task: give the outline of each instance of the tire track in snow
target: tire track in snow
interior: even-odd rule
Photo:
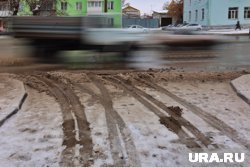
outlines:
[[[101,99],[101,103],[105,109],[105,113],[107,121],[107,125],[109,130],[109,136],[111,144],[112,154],[113,158],[115,162],[114,165],[117,166],[126,165],[133,166],[137,166],[139,167],[140,165],[139,159],[136,153],[135,145],[132,139],[132,137],[125,123],[121,117],[113,107],[113,102],[108,90],[104,85],[101,79],[99,79],[96,75],[90,74],[88,76],[100,91],[102,96],[98,98]],[[124,154],[124,151],[126,152],[125,154],[127,154],[128,161],[127,163],[125,157],[121,160],[125,162],[121,162],[120,163],[121,159],[118,154]],[[123,142],[125,148],[123,148]],[[126,158],[126,155],[122,155],[125,156]]]
[[[193,151],[202,151],[202,149],[200,145],[194,140],[191,139],[191,136],[184,131],[181,127],[181,124],[177,121],[176,120],[176,116],[168,116],[151,103],[150,103],[152,99],[148,100],[146,100],[144,96],[142,96],[140,92],[134,87],[131,85],[127,83],[126,84],[119,79],[109,76],[103,76],[104,79],[108,81],[112,84],[124,90],[129,94],[132,96],[160,118],[160,123],[162,124],[171,131],[173,132],[178,136],[181,143],[186,145],[187,147],[188,148]]]
[[[63,128],[64,136],[63,143],[66,147],[62,153],[61,166],[88,166],[93,162],[91,162],[93,146],[92,141],[90,134],[89,123],[88,123],[84,112],[84,108],[81,104],[79,100],[72,90],[66,85],[60,82],[55,78],[47,74],[46,75],[42,74],[43,75],[39,75],[33,76],[49,87],[50,93],[54,95],[58,101],[61,107],[63,115]]]
[[[156,84],[154,84],[151,82],[145,81],[144,79],[140,79],[136,78],[135,79],[144,84],[158,91],[163,93],[171,98],[188,109],[189,110],[201,118],[207,123],[214,128],[218,130],[228,137],[233,141],[240,144],[245,147],[245,148],[250,149],[250,144],[248,140],[244,139],[239,137],[237,131],[231,127],[221,120],[207,112],[203,110],[197,106],[194,105],[184,99],[177,96],[166,89]]]

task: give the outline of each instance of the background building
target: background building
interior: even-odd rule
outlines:
[[[234,26],[238,20],[243,25],[250,25],[250,0],[184,0],[184,12],[183,21],[185,21],[188,23],[196,23],[200,24],[204,26]]]
[[[65,1],[58,1],[56,7],[56,9],[57,13],[61,13],[61,15],[74,16],[88,16],[92,15],[97,16],[104,16],[110,17],[110,21],[114,26],[115,27],[121,27],[122,23],[122,7],[121,0],[72,0],[67,0],[69,1],[63,0]],[[105,6],[106,3],[106,8]]]
[[[90,15],[97,16],[105,16],[110,18],[109,20],[111,24],[115,27],[121,27],[122,25],[122,0],[57,0],[53,1],[53,0],[49,1],[47,0],[45,4],[37,4],[35,5],[40,5],[40,11],[39,15],[50,16],[50,15],[65,16],[92,16]],[[19,6],[19,10],[18,15],[32,15],[32,10],[31,12],[30,8],[27,3],[23,0],[21,0],[21,2]]]
[[[61,1],[57,2],[56,9],[57,13],[60,13],[60,15],[75,16],[88,16],[92,15],[97,16],[104,16],[110,17],[110,21],[113,26],[116,27],[121,27],[122,23],[122,15],[121,0],[106,0],[108,1],[102,0],[69,0],[67,1]]]
[[[127,27],[133,25],[139,25],[148,28],[156,28],[160,26],[159,22],[160,20],[160,18],[154,18],[151,16],[145,14],[143,15],[142,16],[140,10],[137,9],[133,7],[128,4],[124,6],[122,10],[123,15],[122,24],[123,27]]]
[[[170,17],[167,13],[169,12],[166,10],[162,10],[160,11],[153,11],[152,16],[154,18],[160,19],[159,20],[159,25],[160,27],[165,26],[166,26],[173,23],[174,21],[172,17]]]
[[[141,14],[140,15],[140,10],[137,9],[133,7],[128,4],[129,5],[125,5],[127,6],[123,7],[122,11],[123,17],[134,18],[140,18]]]
[[[11,11],[9,9],[9,1],[5,0],[7,1],[4,0],[2,1],[0,1],[0,32],[2,32],[6,30],[6,25],[7,17],[11,15]]]

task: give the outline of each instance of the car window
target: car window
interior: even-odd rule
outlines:
[[[136,26],[132,26],[132,28],[136,28]]]
[[[198,26],[198,24],[191,24],[188,26]]]

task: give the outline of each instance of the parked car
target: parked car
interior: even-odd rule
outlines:
[[[175,26],[173,24],[169,24],[171,25],[163,26],[161,29],[165,31],[170,30]]]
[[[198,31],[202,30],[202,26],[199,24],[188,24],[179,28],[181,29],[180,30],[194,31]]]
[[[143,32],[144,33],[149,32],[149,29],[139,25],[131,25],[127,27],[127,30],[130,32]]]
[[[162,30],[169,31],[174,31],[179,29],[184,25],[182,24],[178,24],[174,25],[176,24],[172,24],[167,26],[162,27]]]

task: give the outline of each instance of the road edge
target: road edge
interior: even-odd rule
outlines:
[[[13,106],[14,110],[13,108],[12,111],[1,120],[0,121],[0,127],[10,118],[18,112],[22,107],[22,106],[26,99],[28,95],[28,93],[27,93],[23,82],[22,81],[18,81],[21,82],[22,86],[22,90],[21,90],[22,92],[20,98],[17,103],[13,105],[14,107]]]
[[[248,75],[244,75],[235,79],[230,82],[230,86],[231,85],[233,89],[240,98],[250,105],[250,84],[249,86],[250,80],[250,74],[246,74]]]

